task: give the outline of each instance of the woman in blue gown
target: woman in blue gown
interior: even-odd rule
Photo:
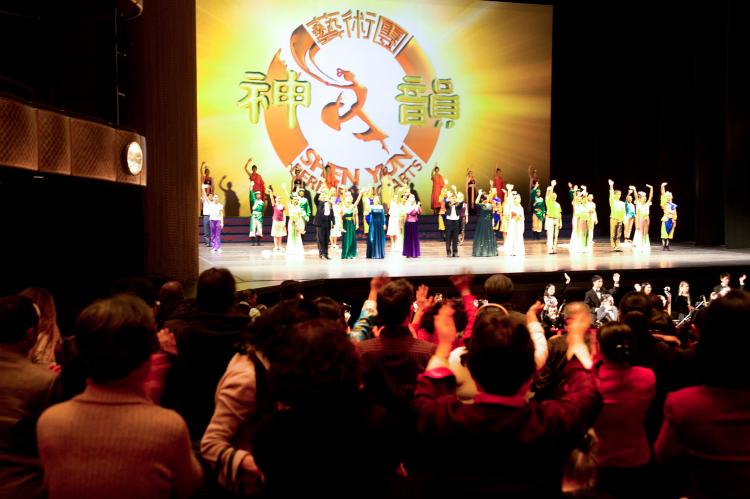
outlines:
[[[497,246],[495,232],[493,229],[493,220],[494,204],[490,198],[480,190],[476,203],[478,220],[476,226],[473,240],[472,255],[476,257],[484,257],[497,256]]]
[[[385,232],[386,228],[386,223],[384,207],[380,202],[379,198],[376,194],[373,198],[368,217],[369,230],[367,240],[366,258],[383,259],[384,257],[386,236]]]

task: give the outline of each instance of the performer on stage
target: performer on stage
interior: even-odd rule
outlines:
[[[594,229],[598,222],[598,216],[596,210],[596,205],[594,202],[594,194],[588,193],[586,200],[586,207],[588,211],[589,215],[588,230],[588,236],[586,240],[585,253],[593,253],[594,233]]]
[[[463,193],[459,192],[456,195],[458,203],[462,203],[463,207],[460,214],[460,227],[459,242],[459,246],[463,245],[465,237],[465,228],[468,222],[468,208]]]
[[[458,246],[461,223],[462,210],[464,209],[464,203],[458,201],[457,192],[449,192],[444,202],[446,209],[445,217],[446,233],[445,239],[447,256],[452,257],[458,257]]]
[[[631,244],[632,242],[632,232],[634,225],[636,215],[633,200],[636,193],[633,191],[632,186],[628,188],[628,192],[625,201],[624,233],[624,239],[626,243]]]
[[[223,218],[223,205],[220,203],[218,194],[214,194],[210,197],[204,193],[203,195],[205,204],[208,210],[211,250],[213,252],[221,253],[221,231],[224,225]]]
[[[538,184],[538,176],[537,169],[530,165],[528,166],[529,186],[529,191],[531,191],[534,186]],[[528,211],[530,215],[533,215],[533,199],[530,198],[528,202]]]
[[[316,227],[316,232],[319,255],[320,258],[330,259],[328,253],[329,245],[331,234],[331,230],[334,223],[334,217],[333,206],[329,199],[330,194],[328,188],[324,186],[316,194],[314,200],[316,204],[316,214],[314,219],[314,223]]]
[[[445,201],[448,197],[452,191],[450,191],[446,185],[441,190],[439,195],[440,197],[440,207],[438,213],[438,229],[441,235],[441,239],[446,240],[446,226],[445,221],[446,209],[446,205]],[[455,192],[455,185],[454,190]]]
[[[386,238],[385,234],[386,226],[384,206],[380,202],[379,196],[375,195],[372,200],[373,203],[370,208],[369,219],[369,231],[367,238],[366,258],[377,259],[383,259],[385,251],[385,242]]]
[[[513,184],[507,184],[506,189],[506,195],[510,201],[508,208],[510,211],[510,216],[507,229],[507,237],[504,243],[504,251],[508,256],[525,255],[524,238],[523,234],[524,230],[524,223],[525,217],[521,197],[517,192],[513,191]]]
[[[307,189],[303,174],[300,168],[296,167],[291,174],[292,184],[292,191],[307,202],[307,208],[304,207],[304,203],[300,203],[300,205],[308,214],[307,216],[309,221],[312,199],[310,192]]]
[[[324,168],[324,179],[326,184],[328,188],[338,188],[339,183],[335,173],[334,169],[330,167],[327,163]]]
[[[546,210],[545,201],[541,194],[541,190],[538,181],[532,188],[530,192],[530,196],[532,200],[532,230],[535,239],[539,239],[543,228],[546,215]]]
[[[388,223],[387,234],[391,241],[390,250],[392,252],[401,252],[403,248],[401,239],[402,227],[401,220],[402,216],[401,191],[397,190],[394,197],[390,203]]]
[[[371,208],[373,202],[374,192],[372,186],[365,188],[362,192],[362,197],[360,215],[361,213],[361,219],[363,223],[363,233],[366,239],[369,232],[369,222],[370,218],[369,216]]]
[[[621,190],[615,190],[613,186],[614,184],[613,180],[609,179],[609,203],[611,212],[610,219],[610,239],[612,251],[622,251],[619,245],[623,229],[625,218],[626,205],[621,199]]]
[[[298,204],[300,208],[302,220],[300,224],[299,224],[301,233],[299,234],[304,235],[306,231],[306,223],[310,220],[311,214],[311,205],[308,192],[305,188],[300,188],[296,190],[296,194],[298,199]]]
[[[256,187],[253,181],[250,181],[250,201],[251,211],[249,236],[253,245],[259,245],[262,237],[263,225],[264,204],[262,195],[260,190],[256,190]]]
[[[440,194],[446,183],[441,174],[438,166],[436,165],[433,170],[431,174],[432,187],[431,202],[431,207],[433,211],[433,214],[437,214],[440,208],[441,202]]]
[[[638,198],[636,201],[635,235],[633,241],[634,250],[641,252],[650,252],[649,225],[650,227],[650,210],[653,194],[653,186],[646,184],[649,189],[649,195],[642,191],[638,192]],[[635,186],[630,187],[636,192]]]
[[[497,242],[494,228],[493,227],[493,218],[495,203],[480,189],[477,197],[475,201],[477,209],[477,221],[475,229],[472,247],[472,256],[477,257],[484,257],[497,256]]]
[[[339,194],[339,188],[332,187],[329,189],[330,195],[329,199],[332,205],[334,220],[330,235],[331,247],[337,250],[338,246],[337,242],[339,237],[342,237],[343,231],[342,197]]]
[[[556,181],[552,179],[551,185],[547,187],[545,198],[546,215],[545,228],[547,232],[547,248],[549,254],[555,254],[557,249],[558,237],[559,231],[562,227],[561,208],[560,204],[556,201],[557,196],[553,189],[556,185]]]
[[[403,256],[410,258],[415,258],[420,256],[420,247],[418,223],[418,217],[421,212],[421,205],[415,201],[414,195],[410,195],[404,208],[404,212],[406,217],[404,232],[404,237]]]
[[[275,196],[273,190],[272,185],[269,185],[269,194],[273,204],[272,228],[271,232],[274,242],[274,251],[282,251],[282,238],[287,235],[285,220],[285,205],[282,200],[281,196]]]
[[[663,210],[663,214],[661,228],[662,249],[666,251],[671,251],[670,247],[670,243],[674,236],[674,231],[676,227],[677,219],[677,205],[673,203],[673,194],[665,189],[667,183],[665,182],[661,184],[661,189],[660,204]]]
[[[384,167],[381,171],[380,188],[380,199],[385,210],[389,210],[390,204],[394,197],[395,187],[391,176]]]
[[[301,197],[295,192],[291,195],[291,200],[288,206],[288,212],[289,216],[288,223],[287,247],[286,252],[287,255],[304,255],[304,248],[302,238],[306,221],[304,218],[304,210],[301,205]]]
[[[210,175],[210,171],[203,161],[198,169],[201,175],[201,186],[202,212],[203,234],[206,246],[211,247],[210,234],[210,224],[209,213],[207,203],[213,195],[213,181]],[[203,198],[204,192],[207,198]]]
[[[569,185],[571,189],[570,193],[572,197],[572,206],[573,210],[571,230],[571,237],[569,247],[570,253],[582,253],[588,245],[588,234],[589,212],[586,205],[586,194],[585,190],[579,190],[578,186]]]
[[[244,170],[248,176],[249,180],[251,183],[250,193],[259,192],[261,196],[254,196],[257,198],[259,197],[261,202],[265,203],[265,197],[266,191],[263,178],[258,172],[258,168],[256,164],[252,166],[251,170],[248,170],[248,165],[252,162],[252,158],[249,158],[244,166]],[[252,210],[253,203],[252,199],[250,205]]]
[[[343,224],[344,226],[342,240],[342,248],[341,259],[355,259],[357,256],[357,250],[356,231],[359,226],[358,219],[359,221],[357,206],[361,199],[361,191],[354,202],[351,192],[345,192],[342,207]]]
[[[500,198],[501,203],[505,199],[503,198],[505,191],[506,183],[502,175],[502,171],[499,167],[499,160],[496,165],[495,177],[491,181],[491,186],[494,187],[497,194]]]
[[[493,204],[493,230],[500,231],[503,237],[504,242],[507,238],[507,233],[511,215],[512,198],[508,196],[503,192],[495,191],[495,187],[492,187],[490,191],[490,200]]]
[[[476,212],[476,204],[477,190],[476,181],[473,174],[472,170],[468,169],[467,172],[465,189],[466,195],[466,207],[469,214],[474,215]]]

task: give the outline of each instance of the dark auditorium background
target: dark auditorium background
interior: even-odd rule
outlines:
[[[118,14],[115,0],[29,1],[0,1],[0,91],[7,96],[141,133],[147,139],[148,177],[147,187],[49,174],[0,167],[0,197],[3,207],[1,296],[32,284],[50,289],[64,308],[85,304],[117,277],[152,272],[190,282],[198,275],[197,217],[198,212],[195,39],[195,2],[171,0],[146,1],[141,15],[131,21]],[[750,2],[736,0],[684,2],[596,1],[531,2],[554,4],[551,175],[561,183],[587,184],[604,210],[608,177],[620,185],[668,182],[680,209],[680,238],[701,245],[750,246],[750,204],[746,196],[750,178],[750,68],[746,61],[750,42]]]

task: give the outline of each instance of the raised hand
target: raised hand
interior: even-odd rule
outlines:
[[[551,182],[551,186],[554,187],[555,187],[557,183],[556,180],[552,180]]]
[[[608,183],[611,188],[614,184],[613,180],[609,179],[608,178]]]

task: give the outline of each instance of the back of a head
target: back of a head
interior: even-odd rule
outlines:
[[[283,338],[293,326],[299,323],[321,317],[320,311],[314,303],[308,300],[296,300],[279,303],[258,316],[249,328],[247,336],[247,343],[264,353],[272,363],[275,359],[279,345],[284,342]]]
[[[707,308],[704,316],[701,321],[700,338],[698,349],[699,366],[702,380],[708,385],[735,388],[750,388],[750,374],[746,367],[746,359],[747,355],[744,348],[738,347],[746,342],[747,333],[750,322],[750,293],[738,290],[732,290],[724,296],[712,302]]]
[[[151,281],[143,277],[128,277],[115,281],[112,287],[113,295],[128,293],[134,294],[143,300],[148,306],[153,307],[155,306],[157,298],[157,294]]]
[[[384,326],[389,327],[394,327],[403,324],[409,316],[414,299],[414,287],[405,279],[399,279],[390,282],[380,289],[377,296],[377,306],[378,314]]]
[[[222,268],[210,268],[200,274],[197,286],[197,291],[196,304],[199,309],[206,312],[220,313],[224,313],[228,312],[235,302],[235,282],[234,278],[229,270]]]
[[[600,328],[597,334],[598,343],[602,354],[608,361],[623,364],[629,362],[630,358],[630,352],[634,345],[634,336],[633,332],[629,326],[616,322],[609,322]]]
[[[630,312],[635,311],[639,312],[646,317],[650,317],[652,313],[652,304],[650,298],[643,293],[632,291],[623,296],[619,304],[620,316],[624,316]]]
[[[296,324],[285,337],[277,359],[271,364],[271,380],[277,396],[280,401],[293,407],[349,403],[358,391],[360,383],[359,356],[340,323],[324,319],[317,319]]]
[[[491,276],[485,281],[484,288],[487,300],[491,303],[495,303],[505,305],[511,303],[514,286],[512,280],[503,274],[496,274]]]
[[[144,364],[158,347],[155,319],[151,310],[142,299],[130,294],[123,294],[96,302],[82,311],[77,320],[75,328],[76,347],[88,375],[94,382],[107,382],[122,379]]]
[[[332,298],[326,296],[322,296],[313,300],[313,302],[317,308],[321,318],[340,323],[344,328],[347,325],[344,307],[338,302]]]
[[[284,301],[289,300],[298,299],[302,294],[302,290],[301,285],[299,281],[293,280],[286,280],[281,282],[279,290],[280,294],[280,300]]]
[[[0,344],[14,344],[27,339],[32,345],[34,340],[28,336],[28,331],[37,327],[39,321],[39,317],[33,301],[28,296],[13,295],[0,298]]]
[[[176,303],[184,300],[184,289],[182,285],[179,281],[169,281],[162,285],[159,291],[159,300],[161,304]]]
[[[535,373],[534,347],[527,328],[525,316],[517,312],[511,312],[507,315],[501,312],[488,311],[479,315],[474,325],[468,355],[468,367],[473,377],[480,387],[488,393],[507,396],[515,394],[531,377]]]
[[[45,319],[52,322],[56,322],[57,317],[55,301],[51,293],[42,288],[31,287],[25,289],[18,293],[19,295],[28,297],[38,306],[41,319]]]
[[[429,308],[424,313],[421,320],[420,327],[425,330],[428,334],[433,335],[434,333],[434,322],[435,318],[443,306],[451,306],[454,311],[453,318],[457,331],[460,332],[464,331],[468,323],[468,319],[463,300],[459,299],[448,299],[448,300],[436,302]]]

